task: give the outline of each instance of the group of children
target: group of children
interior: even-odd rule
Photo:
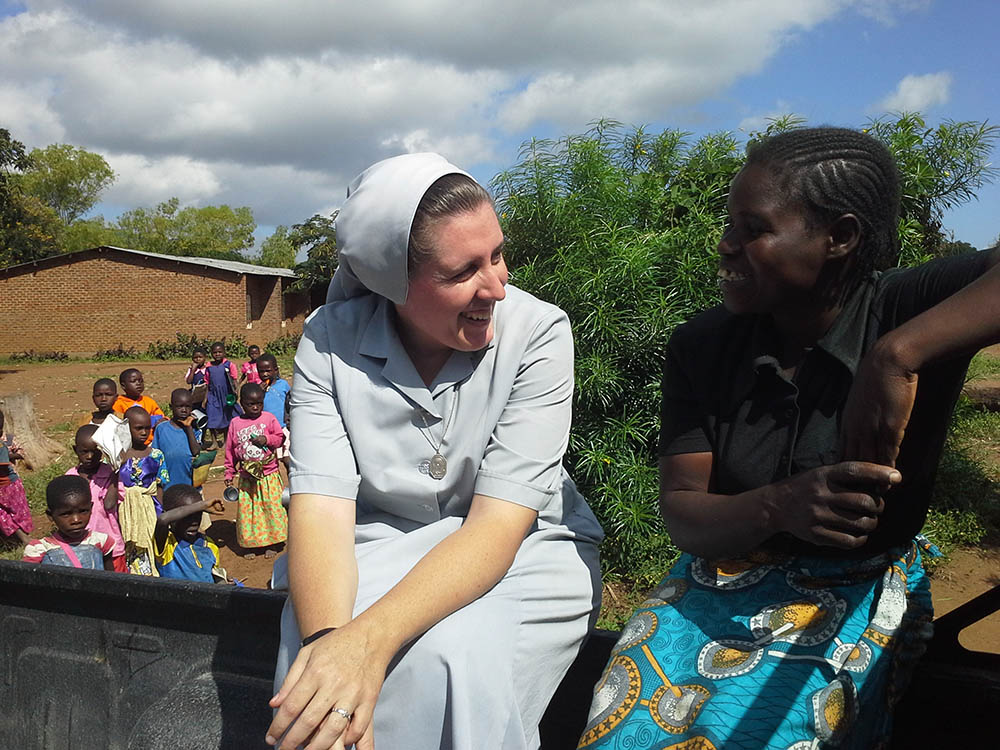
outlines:
[[[131,367],[120,374],[121,394],[110,377],[96,380],[93,390],[94,409],[75,434],[74,448],[79,464],[46,486],[46,512],[56,529],[51,536],[29,540],[32,524],[24,490],[12,466],[21,453],[13,439],[4,434],[0,451],[0,535],[15,537],[26,545],[23,559],[28,561],[206,581],[225,580],[225,572],[220,568],[218,547],[203,534],[210,521],[205,515],[225,512],[222,500],[204,500],[194,478],[193,466],[216,453],[203,454],[212,446],[225,449],[225,485],[238,487],[237,540],[241,546],[273,557],[287,538],[287,517],[283,504],[279,461],[287,462],[287,399],[290,386],[280,375],[276,358],[252,345],[240,372],[226,357],[224,345],[218,341],[210,347],[211,361],[203,349],[196,349],[184,379],[188,386],[171,392],[169,418],[152,398],[146,395],[142,372]]]

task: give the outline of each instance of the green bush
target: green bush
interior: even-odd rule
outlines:
[[[156,359],[190,358],[194,349],[201,346],[207,353],[212,343],[221,340],[226,346],[228,357],[238,357],[244,355],[248,345],[246,340],[241,334],[230,337],[200,337],[196,334],[184,334],[180,332],[176,332],[174,341],[164,341],[158,340],[147,347],[146,356]]]
[[[263,350],[276,356],[294,354],[301,338],[301,334],[289,334],[270,341]]]
[[[25,363],[61,362],[69,360],[69,355],[63,351],[35,351],[34,349],[11,354],[9,358],[12,362]]]
[[[134,360],[143,357],[134,346],[126,348],[119,342],[118,346],[113,349],[109,349],[99,350],[94,354],[93,359],[100,361]]]

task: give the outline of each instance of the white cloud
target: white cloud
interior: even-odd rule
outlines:
[[[858,0],[857,5],[858,10],[862,15],[871,18],[884,26],[894,26],[899,15],[916,11],[926,10],[931,4],[931,0]]]
[[[541,3],[532,0],[474,3],[463,0],[372,0],[362,3],[297,0],[275,3],[240,0],[88,0],[26,0],[26,11],[0,19],[0,124],[33,146],[61,140],[106,154],[120,176],[106,201],[117,206],[151,205],[175,195],[185,204],[226,203],[251,206],[261,224],[293,223],[342,202],[345,182],[373,161],[401,151],[436,149],[467,169],[506,162],[500,143],[548,128],[577,131],[599,116],[637,123],[660,121],[724,90],[740,78],[761,70],[789,40],[842,12],[846,3],[895,12],[917,0],[721,0],[706,4],[680,0],[582,0]]]
[[[923,75],[907,75],[900,81],[895,90],[881,101],[879,106],[883,111],[898,112],[924,112],[936,106],[944,104],[949,100],[952,77],[948,72],[940,72]]]
[[[9,83],[0,85],[0,125],[8,130],[28,148],[39,147],[63,140],[66,132],[59,115],[48,106],[52,86],[47,81],[40,81],[26,86],[16,86]]]
[[[194,204],[209,201],[221,191],[221,184],[210,166],[187,157],[173,156],[162,158],[151,158],[136,154],[105,154],[105,158],[116,174],[116,181],[103,197],[109,202],[122,205],[149,205],[174,196],[184,196],[184,204]]]

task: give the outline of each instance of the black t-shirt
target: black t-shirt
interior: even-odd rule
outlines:
[[[877,339],[972,282],[990,267],[990,253],[980,252],[936,260],[913,269],[897,269],[874,275],[851,294],[829,331],[807,353],[791,381],[783,376],[778,365],[778,335],[767,315],[733,315],[720,306],[701,313],[675,330],[668,345],[663,374],[660,455],[712,452],[713,464],[710,492],[731,495],[758,488],[803,471],[839,462],[837,447],[842,412],[858,363]],[[896,464],[904,481],[885,495],[885,511],[865,547],[853,554],[871,554],[909,541],[923,526],[950,417],[963,384],[969,356],[929,366],[919,373],[917,396]],[[781,533],[768,541],[767,547],[797,554],[846,554],[831,547],[819,547]]]

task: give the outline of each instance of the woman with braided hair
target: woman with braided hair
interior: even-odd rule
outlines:
[[[667,529],[684,554],[627,624],[597,689],[580,748],[749,748],[882,747],[889,739],[892,711],[930,634],[930,595],[915,537],[923,524],[946,431],[972,353],[1000,339],[1000,249],[939,259],[913,269],[896,269],[899,183],[894,159],[878,140],[856,131],[831,127],[788,131],[754,144],[730,189],[728,224],[718,247],[723,305],[700,314],[674,331],[665,357],[660,445],[660,502]]]

